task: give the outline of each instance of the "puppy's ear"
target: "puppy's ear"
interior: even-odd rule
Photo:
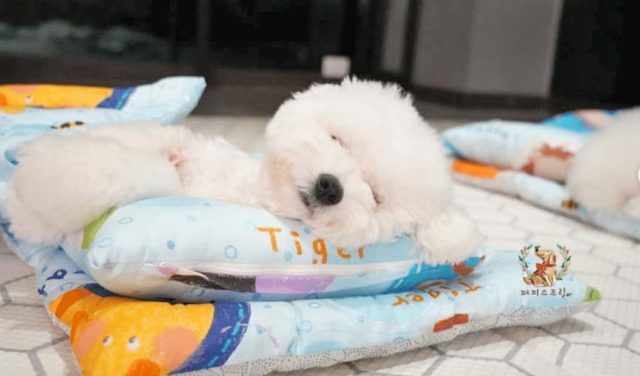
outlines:
[[[452,208],[450,208],[445,211],[434,218],[427,221],[417,223],[415,234],[415,242],[422,248],[423,258],[427,263],[435,264],[446,263],[456,263],[465,260],[473,251],[482,239],[475,224],[467,216]]]

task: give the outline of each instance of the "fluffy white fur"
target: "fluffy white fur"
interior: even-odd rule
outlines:
[[[451,208],[451,181],[442,146],[435,132],[420,116],[412,104],[412,99],[394,85],[383,86],[379,82],[345,81],[340,85],[319,85],[297,94],[282,105],[268,125],[266,134],[267,150],[262,170],[263,204],[272,212],[285,216],[299,218],[309,224],[317,234],[340,246],[353,246],[380,241],[389,241],[401,233],[410,233],[426,252],[425,257],[432,262],[459,261],[468,255],[479,238],[473,222]],[[338,205],[307,208],[300,199],[293,199],[301,192],[310,191],[316,177],[323,172],[337,176],[344,187],[344,197]]]
[[[479,238],[473,222],[451,208],[451,181],[443,150],[436,134],[418,114],[408,96],[403,95],[397,86],[346,79],[341,85],[317,85],[285,102],[268,125],[266,135],[266,157],[259,163],[221,138],[206,138],[181,127],[164,127],[153,124],[124,124],[101,127],[73,136],[48,135],[26,144],[18,150],[19,164],[13,179],[7,203],[7,211],[16,235],[32,243],[57,243],[67,234],[80,230],[95,217],[110,207],[140,198],[169,195],[197,196],[263,207],[279,215],[303,220],[320,236],[339,246],[354,247],[380,241],[389,241],[399,234],[410,233],[424,250],[426,259],[432,262],[459,261],[468,256]],[[314,198],[313,188],[320,174],[331,174],[337,178],[344,191],[341,201],[334,205],[323,205]]]
[[[258,163],[222,138],[209,139],[193,133],[182,127],[167,127],[152,123],[123,123],[92,129],[82,134],[67,136],[55,134],[40,137],[19,148],[17,157],[19,162],[9,189],[6,207],[12,230],[17,236],[31,243],[57,244],[67,234],[80,230],[108,208],[140,198],[183,195],[207,197],[258,206],[257,191]]]
[[[575,156],[568,174],[567,183],[568,188],[574,200],[588,207],[609,211],[620,211],[640,220],[640,183],[638,179],[638,171],[640,167],[640,153],[638,149],[640,141],[640,109],[634,109],[622,113],[612,122],[592,135]]]

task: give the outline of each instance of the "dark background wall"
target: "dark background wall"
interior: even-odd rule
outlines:
[[[553,84],[553,94],[564,97],[581,97],[607,100],[614,99],[623,100],[627,99],[625,94],[617,92],[619,81],[624,82],[623,76],[633,72],[622,71],[623,60],[630,58],[629,51],[625,48],[624,17],[623,0],[565,0],[560,31],[558,41]],[[627,22],[639,22],[628,18]]]
[[[470,32],[482,32],[497,23],[487,17],[497,14],[515,3],[508,0],[479,0],[438,2],[429,0],[393,0],[394,9],[390,0],[141,0],[122,2],[99,0],[74,0],[61,2],[53,0],[0,1],[0,82],[35,80],[69,80],[92,82],[128,79],[134,81],[169,73],[206,73],[214,80],[225,80],[225,69],[252,71],[267,69],[306,75],[304,81],[317,79],[322,56],[329,54],[345,55],[351,58],[353,72],[361,76],[397,80],[425,96],[444,100],[476,95],[462,85],[444,94],[430,89],[429,80],[415,80],[424,68],[416,57],[440,56],[420,42],[421,32],[437,26],[433,19],[447,26],[445,15],[468,14],[475,20]],[[568,101],[630,104],[640,102],[637,45],[640,35],[637,6],[630,0],[517,0],[523,5],[503,14],[517,15],[518,9],[539,9],[538,5],[548,2],[563,3],[552,59],[552,76],[549,93],[538,100],[545,101]],[[44,21],[63,20],[69,26],[90,28],[87,35],[55,35],[41,44],[48,47],[39,50],[36,42],[22,52],[14,41],[24,28],[37,29]],[[492,80],[490,71],[484,74],[493,64],[485,62],[472,72],[479,82]],[[108,73],[103,76],[82,77],[83,67],[93,64]],[[483,49],[469,45],[469,51],[451,56],[476,56]],[[458,65],[453,62],[441,61],[434,71],[444,71]],[[455,43],[456,39],[448,39],[449,32],[442,32],[442,44]],[[528,31],[504,29],[507,36],[516,31],[526,35]],[[385,44],[384,35],[392,35],[392,41]],[[510,97],[508,90],[497,94],[502,97]],[[27,65],[33,74],[26,76],[24,69]],[[130,39],[120,46],[117,38]],[[460,9],[467,3],[474,3],[472,8]],[[484,39],[474,35],[471,42]],[[480,93],[491,98],[493,92]],[[518,105],[517,101],[501,102]]]

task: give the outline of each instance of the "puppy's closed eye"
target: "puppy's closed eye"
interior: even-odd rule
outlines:
[[[341,139],[340,140],[337,136],[333,135],[330,135],[331,139],[335,142],[338,143],[339,146],[344,147],[345,147],[345,146]]]
[[[380,205],[384,202],[381,196],[376,191],[372,189],[372,192],[375,203],[379,206]]]

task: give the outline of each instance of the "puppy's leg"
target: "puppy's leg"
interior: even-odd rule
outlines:
[[[7,214],[12,223],[11,227],[17,237],[33,243],[55,244],[66,234],[81,230],[92,220],[110,208],[135,199],[181,194],[181,186],[178,174],[166,156],[156,153],[141,153],[111,139],[86,135],[69,137],[45,136],[25,145],[17,151],[19,163],[11,182],[11,193],[7,201]]]
[[[127,123],[117,123],[90,129],[87,133],[94,137],[104,137],[112,139],[119,142],[126,147],[135,149],[141,152],[170,154],[178,152],[190,146],[195,142],[202,142],[202,136],[195,134],[188,129],[182,126],[167,126],[152,122],[131,122]]]
[[[29,243],[36,244],[56,244],[60,242],[64,234],[52,226],[44,222],[39,215],[32,213],[31,209],[28,205],[24,205],[16,196],[15,190],[10,186],[8,190],[5,209],[7,214],[11,221],[11,231],[20,239]]]
[[[436,264],[448,262],[454,263],[462,261],[468,257],[481,240],[481,237],[474,223],[467,217],[463,214],[453,209],[449,209],[426,222],[418,223],[415,234],[415,240],[424,252],[423,256],[426,262]]]

